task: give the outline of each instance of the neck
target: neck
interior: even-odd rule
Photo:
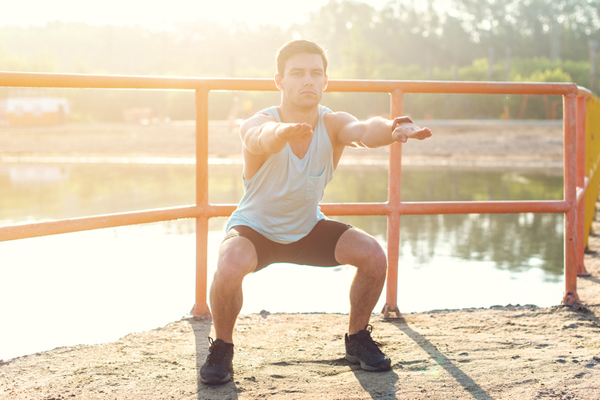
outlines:
[[[283,102],[278,108],[278,110],[282,123],[306,123],[310,124],[314,126],[318,118],[319,113],[319,109],[318,105],[310,108],[306,108],[298,107],[288,103]]]

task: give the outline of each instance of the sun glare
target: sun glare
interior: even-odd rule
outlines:
[[[108,0],[101,2],[87,2],[72,0],[56,0],[52,2],[40,0],[21,0],[2,10],[0,14],[0,26],[15,25],[26,27],[32,25],[44,25],[51,21],[72,22],[82,22],[94,25],[138,25],[153,29],[168,29],[180,23],[192,23],[204,20],[212,21],[225,26],[238,23],[253,27],[264,25],[277,25],[285,28],[295,23],[303,23],[307,21],[311,13],[326,5],[330,0],[305,0],[301,2],[284,3],[278,0],[226,0],[217,2],[212,0],[174,0],[156,3],[137,0],[128,1]],[[376,8],[382,7],[388,0],[366,1]]]
[[[326,5],[330,0],[305,0],[301,2],[282,2],[278,0],[226,0],[222,1],[206,0],[174,0],[156,3],[138,0],[107,0],[100,2],[95,2],[72,0],[57,0],[50,2],[42,0],[20,0],[3,9],[0,15],[0,26],[11,25],[26,27],[32,25],[44,25],[51,21],[70,22],[82,22],[93,25],[138,25],[157,30],[171,29],[178,24],[205,21],[212,21],[224,26],[235,24],[245,24],[250,27],[256,27],[262,25],[275,25],[286,28],[295,23],[305,23],[313,12]],[[364,1],[377,9],[383,7],[389,0]]]

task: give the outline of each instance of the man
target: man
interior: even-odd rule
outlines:
[[[378,117],[361,122],[348,113],[331,111],[319,104],[328,81],[326,52],[316,43],[304,40],[297,40],[285,44],[278,52],[275,82],[281,93],[281,105],[261,111],[243,123],[240,128],[244,161],[243,175],[245,194],[227,224],[227,234],[220,247],[217,266],[210,292],[210,300],[216,340],[210,339],[209,354],[200,374],[202,382],[212,384],[224,383],[232,379],[233,339],[234,326],[242,305],[242,282],[245,276],[276,262],[282,262],[319,266],[354,265],[357,271],[350,289],[350,311],[348,332],[345,337],[346,359],[369,371],[383,371],[391,369],[391,361],[371,338],[370,316],[380,296],[386,276],[387,262],[384,251],[373,237],[354,227],[328,219],[322,214],[318,205],[346,146],[370,148],[380,147],[412,138],[421,140],[431,136],[430,129],[417,127],[405,117],[393,121]]]

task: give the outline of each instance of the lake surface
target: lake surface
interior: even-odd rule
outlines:
[[[195,226],[192,219],[20,240],[0,243],[0,326],[0,360],[63,346],[113,341],[129,333],[157,328],[187,315],[194,303],[195,255]],[[563,287],[563,214],[521,214],[483,215],[402,216],[398,303],[401,312],[514,304],[556,305],[561,302]],[[91,163],[65,162],[4,163],[0,167],[0,221],[1,225],[194,204],[194,166],[164,160],[155,164],[97,160]],[[562,175],[560,170],[467,170],[456,168],[404,167],[402,178],[402,201],[509,200],[553,200],[562,198]],[[245,303],[241,313],[274,312],[349,312],[348,292],[354,268],[346,266],[328,269],[282,264],[277,264],[245,279]],[[324,202],[370,202],[387,200],[387,167],[342,165],[327,190]],[[211,165],[209,186],[211,203],[237,203],[242,194],[241,165]],[[374,235],[386,249],[386,217],[338,217]],[[225,218],[210,220],[209,245],[209,281],[214,271],[217,250],[224,233]],[[385,301],[385,292],[374,311],[380,312]]]

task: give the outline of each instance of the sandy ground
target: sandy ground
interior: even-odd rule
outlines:
[[[578,292],[583,304],[579,307],[556,306],[545,309],[530,305],[506,305],[482,309],[444,310],[406,314],[399,319],[386,320],[379,314],[373,315],[374,337],[384,344],[383,350],[393,359],[393,370],[382,373],[365,372],[343,360],[343,337],[347,323],[347,314],[269,314],[240,316],[235,333],[236,346],[234,381],[221,386],[204,386],[198,379],[199,369],[205,359],[208,346],[207,336],[212,335],[210,317],[181,320],[148,332],[131,334],[114,343],[68,347],[0,362],[0,399],[250,399],[270,398],[281,399],[600,399],[600,254],[600,236],[592,234],[585,262],[591,276],[578,278]],[[405,147],[405,160],[457,160],[461,162],[528,162],[532,160],[548,163],[560,161],[562,152],[560,127],[505,127],[482,128],[438,127],[430,143],[416,150]],[[0,129],[0,158],[64,154],[156,154],[156,144],[162,144],[159,152],[173,156],[190,156],[190,127],[182,127],[168,141],[146,134],[144,140],[154,143],[142,151],[131,143],[145,135],[119,132],[115,127],[114,139],[119,139],[119,145],[108,146],[106,133],[90,131],[84,140],[64,141],[73,133],[63,129],[46,136],[33,130]],[[210,152],[215,156],[234,153],[235,139]],[[594,222],[594,232],[600,232],[600,222]],[[153,127],[142,127],[139,132],[149,132]]]

